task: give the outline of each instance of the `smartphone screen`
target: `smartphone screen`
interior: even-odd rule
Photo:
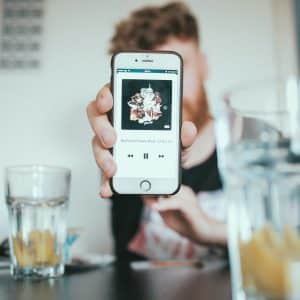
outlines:
[[[117,141],[113,150],[113,154],[117,165],[117,171],[113,179],[114,188],[122,193],[143,194],[168,194],[173,192],[177,189],[179,181],[180,141],[179,139],[180,129],[181,99],[181,72],[180,65],[166,66],[162,63],[154,66],[145,65],[141,62],[137,67],[134,63],[127,67],[122,67],[115,64],[114,77],[114,124],[117,134]],[[162,61],[158,53],[155,61]]]

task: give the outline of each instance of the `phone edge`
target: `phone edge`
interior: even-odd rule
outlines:
[[[114,188],[113,183],[113,177],[110,178],[109,183],[111,189],[114,194],[121,195],[126,195],[141,196],[145,195],[149,196],[172,195],[177,194],[180,189],[182,182],[182,169],[181,165],[182,161],[181,157],[182,141],[181,143],[182,120],[183,96],[183,60],[180,54],[175,51],[158,51],[144,50],[142,51],[138,50],[126,51],[122,50],[112,54],[110,68],[111,66],[110,87],[113,99],[113,106],[114,108],[114,73],[115,59],[117,55],[124,53],[158,53],[171,54],[175,55],[179,58],[180,62],[180,72],[181,76],[180,81],[180,89],[179,94],[180,98],[179,115],[179,137],[180,141],[179,146],[178,165],[179,163],[178,174],[178,185],[174,192],[166,194],[126,194],[120,193]],[[113,128],[114,126],[114,109],[112,109],[109,114],[109,118],[111,121]],[[113,146],[110,150],[113,157]]]

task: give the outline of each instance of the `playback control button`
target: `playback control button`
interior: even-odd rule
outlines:
[[[140,187],[142,191],[146,192],[150,190],[151,188],[151,184],[148,180],[144,180],[140,182]]]

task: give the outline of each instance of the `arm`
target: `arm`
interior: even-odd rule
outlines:
[[[94,134],[92,141],[92,146],[95,160],[102,173],[102,181],[100,189],[100,196],[103,198],[112,198],[111,223],[116,255],[121,260],[130,260],[132,256],[127,249],[127,245],[137,230],[139,226],[143,203],[139,197],[114,195],[113,194],[109,184],[110,178],[115,174],[117,167],[110,151],[116,140],[116,133],[109,120],[108,113],[113,109],[113,100],[109,85],[105,85],[98,94],[95,100],[90,103],[87,108],[87,113],[90,124]],[[193,142],[196,135],[196,128],[192,122],[184,122],[182,125],[181,137],[183,146],[188,148]]]
[[[178,194],[167,198],[160,197],[158,201],[153,201],[149,204],[154,210],[158,211],[168,226],[179,233],[197,243],[201,244],[225,246],[227,245],[227,228],[226,224],[219,222],[205,214],[199,205],[195,194],[188,186],[182,186],[182,187]]]

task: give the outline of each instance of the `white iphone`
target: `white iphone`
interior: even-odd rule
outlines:
[[[182,59],[176,52],[158,52],[120,52],[112,57],[112,91],[114,100],[112,122],[117,134],[117,139],[112,152],[117,165],[117,170],[111,181],[111,186],[114,192],[120,194],[132,194],[169,195],[177,192],[181,183],[181,156],[180,152],[181,148],[180,134],[181,126],[182,102]]]

